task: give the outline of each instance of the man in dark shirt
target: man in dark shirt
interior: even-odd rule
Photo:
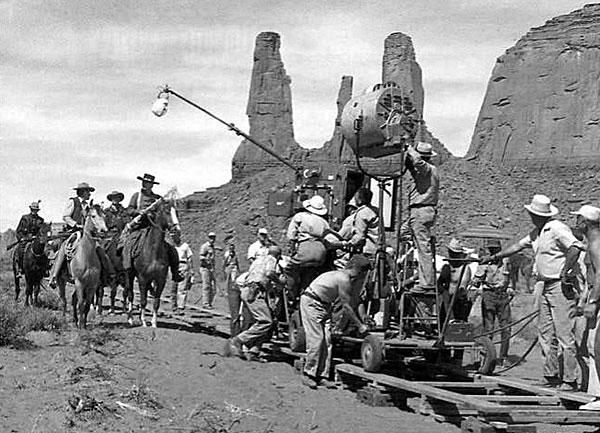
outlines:
[[[40,228],[44,222],[44,219],[38,215],[40,209],[38,200],[30,204],[30,213],[22,216],[16,230],[16,237],[19,242],[15,249],[15,255],[17,263],[18,273],[17,277],[23,274],[23,258],[27,242],[37,235]]]

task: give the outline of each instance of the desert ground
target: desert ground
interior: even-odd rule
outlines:
[[[235,358],[223,358],[220,353],[225,341],[224,336],[208,327],[202,313],[189,310],[183,318],[171,316],[169,304],[164,302],[157,330],[141,327],[138,316],[134,327],[127,326],[125,315],[90,314],[89,330],[79,331],[57,310],[58,300],[55,291],[43,288],[41,298],[45,306],[37,309],[45,312],[36,325],[39,329],[0,347],[0,431],[41,433],[62,432],[304,432],[460,432],[460,426],[436,421],[433,417],[419,414],[418,399],[409,400],[409,409],[390,407],[370,407],[359,402],[354,392],[342,388],[310,390],[302,385],[291,359],[270,352],[265,355],[265,362],[249,362]],[[0,298],[4,307],[38,317],[38,313],[12,302],[13,286],[5,263],[3,263]],[[525,364],[509,374],[534,381],[538,379],[540,354],[535,350]],[[537,430],[542,433],[598,431],[590,426],[560,426],[540,425]],[[190,296],[192,303],[199,301],[199,285],[195,285]],[[528,345],[520,340],[511,351],[517,354]],[[224,311],[226,298],[217,297],[217,309]],[[520,303],[526,311],[529,300],[525,295]]]

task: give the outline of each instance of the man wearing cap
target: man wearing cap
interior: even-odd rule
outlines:
[[[311,280],[317,270],[324,264],[327,252],[322,239],[331,228],[324,217],[328,211],[323,198],[318,195],[314,195],[310,199],[303,201],[302,205],[304,209],[293,216],[287,230],[286,236],[290,244],[291,259],[286,269],[287,287],[294,298],[299,297],[303,285],[301,277]]]
[[[174,245],[177,251],[179,260],[179,273],[184,276],[184,280],[180,282],[172,281],[171,292],[171,297],[173,312],[182,316],[186,307],[187,294],[192,285],[194,273],[193,262],[193,252],[187,242],[182,242],[181,237],[181,233],[178,231],[174,231],[171,236]]]
[[[302,383],[313,389],[320,385],[330,388],[336,387],[329,379],[332,350],[331,335],[331,323],[333,304],[335,300],[339,301],[347,316],[358,328],[359,334],[364,334],[367,328],[357,316],[350,302],[357,297],[362,287],[368,271],[371,267],[370,260],[363,255],[354,255],[348,262],[345,269],[326,272],[315,278],[301,296],[300,307],[302,322],[306,337],[306,355]]]
[[[31,203],[29,207],[30,213],[22,216],[18,224],[16,231],[16,235],[18,242],[15,249],[15,254],[17,265],[17,269],[18,273],[16,277],[20,277],[23,273],[23,260],[26,244],[37,235],[44,221],[44,219],[38,215],[39,209],[39,200]]]
[[[351,236],[345,246],[350,246],[353,251],[359,251],[368,256],[374,256],[377,250],[378,240],[379,210],[371,204],[373,193],[367,188],[361,187],[356,192],[353,198],[357,207],[357,211],[353,214]]]
[[[207,309],[213,309],[213,302],[215,294],[215,278],[214,274],[215,262],[215,245],[216,235],[213,231],[208,234],[208,240],[200,246],[199,255],[200,267],[199,269],[202,280],[202,291],[203,307]]]
[[[268,302],[270,292],[276,291],[281,285],[280,275],[281,271],[278,262],[281,256],[281,249],[277,246],[270,246],[267,256],[260,256],[252,262],[245,280],[245,285],[241,290],[241,300],[252,316],[253,322],[250,328],[233,337],[229,340],[225,349],[225,355],[243,356],[243,346],[247,347],[246,359],[250,361],[260,361],[259,355],[262,344],[270,340],[274,325],[273,314]]]
[[[576,301],[571,282],[576,264],[580,253],[585,247],[573,234],[568,226],[552,217],[558,214],[558,209],[550,203],[550,199],[543,195],[534,195],[531,204],[523,206],[528,212],[534,227],[530,233],[518,242],[481,261],[485,264],[512,255],[526,248],[532,248],[534,253],[534,271],[540,286],[542,286],[539,304],[538,337],[545,360],[543,374],[547,385],[560,385],[562,390],[571,391],[578,390],[576,379],[577,375],[576,343],[572,324],[576,313]],[[559,344],[562,350],[563,358],[562,380],[559,376],[559,363],[558,350]]]
[[[80,182],[77,187],[73,188],[76,192],[76,197],[71,197],[63,213],[63,220],[66,224],[65,231],[69,231],[74,232],[83,229],[86,217],[92,203],[90,199],[91,193],[96,190],[86,182]],[[57,283],[57,278],[63,267],[66,254],[66,239],[60,247],[58,251],[51,271],[50,286],[55,288]],[[100,260],[103,274],[107,276],[110,281],[115,278],[115,269],[103,248],[99,245],[97,245],[96,251]]]
[[[123,266],[127,270],[131,268],[132,264],[132,250],[135,244],[139,241],[141,234],[141,229],[149,227],[150,223],[150,218],[155,218],[156,210],[148,210],[146,209],[162,197],[152,191],[153,186],[159,184],[153,175],[147,173],[142,177],[137,175],[137,179],[142,182],[142,186],[141,190],[133,194],[126,209],[127,214],[134,220],[128,223],[126,230],[123,230],[122,234],[119,240],[119,245],[118,249],[122,251]],[[178,254],[174,246],[165,241],[169,265],[171,272],[173,281],[178,282],[183,281],[184,276],[179,273],[179,261]],[[132,224],[139,214],[141,218],[136,224]]]
[[[403,225],[401,231],[401,238],[405,241],[409,240],[411,235],[418,253],[419,269],[419,289],[427,291],[435,290],[436,284],[430,241],[432,228],[436,220],[439,189],[439,176],[437,167],[431,163],[431,158],[436,155],[431,144],[423,142],[417,142],[416,146],[409,146],[406,152],[405,165],[411,175],[413,182],[409,195],[409,218]]]
[[[499,356],[499,365],[504,364],[508,355],[510,335],[511,331],[509,325],[511,321],[511,313],[510,302],[514,293],[514,289],[509,287],[509,270],[506,262],[496,256],[494,260],[487,264],[479,265],[473,279],[473,286],[481,289],[482,303],[482,315],[484,331],[491,332],[496,328],[505,328],[500,332],[501,342]],[[496,239],[486,239],[485,246],[492,257],[503,249],[500,240]]]
[[[570,213],[578,216],[576,229],[584,234],[587,245],[587,258],[593,271],[593,278],[590,282],[591,289],[588,294],[583,311],[584,316],[587,320],[587,339],[586,344],[589,357],[589,373],[587,393],[595,397],[595,400],[579,407],[583,410],[600,410],[600,381],[599,377],[600,367],[600,333],[597,328],[600,323],[599,307],[600,301],[600,208],[584,204],[578,211]]]
[[[269,238],[267,228],[259,228],[257,235],[257,240],[249,246],[247,253],[247,258],[250,263],[258,257],[261,256],[266,256],[268,253],[268,248],[274,244]]]

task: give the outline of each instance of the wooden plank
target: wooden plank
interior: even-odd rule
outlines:
[[[441,388],[453,388],[478,389],[482,389],[499,388],[499,386],[493,383],[479,382],[473,382],[455,381],[457,382],[449,381],[418,381],[417,383],[429,386],[433,386]]]
[[[486,414],[481,416],[488,420],[496,420],[514,423],[535,423],[558,424],[575,424],[600,425],[600,412],[575,410],[554,410],[545,408],[543,409],[513,409],[507,414]]]
[[[489,401],[502,402],[517,402],[536,403],[550,405],[556,405],[560,404],[560,399],[555,396],[531,396],[509,395],[470,395],[471,397],[478,398],[483,398]]]
[[[461,404],[472,407],[479,411],[486,413],[506,413],[507,411],[504,406],[484,400],[480,398],[467,397],[458,393],[449,391],[432,386],[419,384],[419,383],[406,380],[381,374],[365,372],[361,367],[347,364],[336,365],[336,371],[370,380],[383,385],[394,387],[419,395],[424,395],[428,397],[456,404]]]
[[[555,396],[563,400],[573,401],[584,404],[594,400],[594,397],[584,394],[565,392],[555,389],[532,385],[516,379],[509,379],[504,377],[479,375],[473,375],[475,381],[481,381],[485,383],[496,383],[505,387],[516,389],[538,395],[546,395]]]

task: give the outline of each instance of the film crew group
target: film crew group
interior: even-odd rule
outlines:
[[[40,229],[44,223],[44,219],[38,215],[40,209],[39,200],[31,203],[29,207],[30,213],[22,216],[19,221],[16,231],[17,244],[14,251],[14,255],[16,267],[16,273],[15,277],[18,278],[23,275],[23,261],[27,243],[33,240],[38,234]]]

